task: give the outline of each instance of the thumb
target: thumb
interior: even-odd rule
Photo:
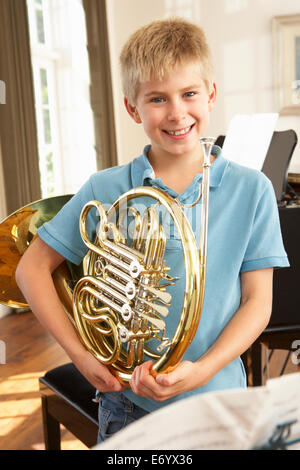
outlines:
[[[112,385],[112,389],[117,392],[120,392],[125,390],[125,386],[124,385],[118,378],[114,376],[114,380]]]
[[[117,376],[115,376],[109,368],[105,367],[104,368],[104,372],[102,378],[103,381],[107,387],[113,391],[122,391],[126,389]]]

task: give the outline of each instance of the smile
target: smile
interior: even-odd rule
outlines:
[[[194,125],[194,124],[190,126],[180,130],[176,130],[172,131],[170,130],[165,130],[166,133],[172,136],[182,136],[189,133],[192,128]]]

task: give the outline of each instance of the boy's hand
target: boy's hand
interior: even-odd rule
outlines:
[[[199,360],[195,363],[187,361],[182,361],[170,373],[158,374],[155,378],[151,372],[152,366],[152,361],[148,361],[135,368],[130,383],[131,389],[138,395],[148,398],[152,398],[160,402],[164,401],[172,397],[180,394],[186,391],[205,385],[208,381],[205,373],[201,374],[201,369]]]
[[[77,368],[96,389],[103,393],[108,392],[117,392],[125,390],[125,388],[119,381],[110,371],[106,365],[100,363],[90,352],[86,351],[84,355],[77,360],[74,360],[74,363]]]

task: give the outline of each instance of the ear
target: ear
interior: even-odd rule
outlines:
[[[208,103],[209,107],[209,111],[212,111],[213,107],[214,104],[216,100],[217,92],[216,84],[215,81],[212,85],[212,88],[209,94],[209,99]]]
[[[124,104],[126,109],[129,114],[134,120],[135,122],[139,124],[143,122],[142,121],[140,117],[136,106],[130,104],[127,97],[124,97]]]

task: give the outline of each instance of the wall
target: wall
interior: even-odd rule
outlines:
[[[145,0],[111,0],[107,2],[114,90],[116,123],[118,136],[119,163],[127,162],[139,154],[147,139],[140,128],[130,120],[123,106],[119,74],[118,57],[123,43],[135,29],[153,20],[173,15],[183,16],[194,21],[203,27],[208,37],[214,58],[218,97],[211,119],[209,133],[213,135],[224,134],[231,118],[236,114],[274,112],[276,109],[273,84],[272,41],[271,20],[273,16],[286,15],[300,12],[299,0],[227,0],[153,0],[149,2]],[[300,138],[300,116],[289,116],[278,119],[277,131],[293,127]],[[300,144],[298,144],[289,170],[300,173]]]
[[[278,111],[276,107],[276,100],[273,86],[273,60],[271,20],[275,16],[295,14],[300,12],[300,5],[298,0],[226,0],[202,0],[203,16],[209,40],[213,51],[219,95],[215,110],[212,116],[211,125],[213,134],[225,134],[230,119],[236,114],[243,113],[265,113]],[[280,116],[277,125],[276,130],[282,130],[292,128],[296,131],[300,141],[300,116]],[[300,173],[300,145],[298,144],[290,166],[290,171]]]

